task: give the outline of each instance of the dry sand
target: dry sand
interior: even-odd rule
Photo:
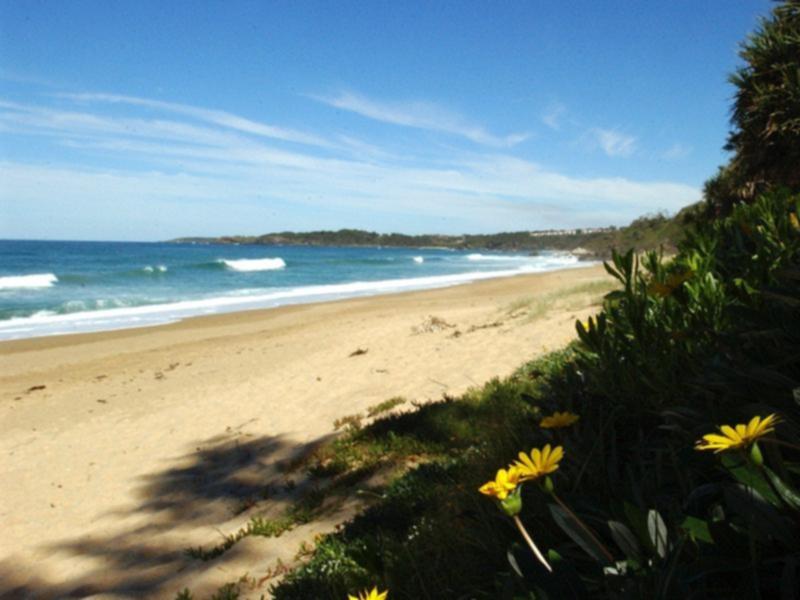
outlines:
[[[0,463],[4,477],[0,493],[0,597],[35,597],[170,598],[186,584],[201,598],[224,583],[248,576],[248,595],[258,598],[265,593],[279,560],[291,563],[301,542],[330,529],[354,510],[351,504],[324,521],[305,525],[277,539],[248,537],[218,559],[206,562],[188,558],[183,551],[189,546],[212,546],[255,514],[280,510],[281,494],[264,501],[265,490],[286,489],[288,476],[281,465],[333,433],[332,421],[397,395],[422,402],[457,394],[497,376],[507,376],[524,361],[547,350],[560,347],[574,337],[574,321],[596,311],[596,301],[610,284],[601,267],[593,267],[487,281],[443,289],[190,319],[176,324],[151,328],[0,343]]]

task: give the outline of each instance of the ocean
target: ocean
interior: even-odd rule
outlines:
[[[17,241],[0,241],[0,340],[158,325],[193,316],[447,286],[490,278],[579,266],[576,257],[562,253],[525,254],[447,250],[436,248],[373,248],[105,242]]]

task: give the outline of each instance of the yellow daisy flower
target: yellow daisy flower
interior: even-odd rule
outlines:
[[[554,472],[559,468],[559,463],[562,459],[564,454],[563,447],[557,446],[551,449],[551,445],[547,444],[540,450],[534,447],[529,456],[523,452],[519,453],[519,461],[515,462],[512,468],[518,469],[518,476],[520,481],[527,481],[534,480]]]
[[[361,593],[360,592],[356,598],[356,596],[348,595],[348,600],[386,600],[388,594],[388,590],[383,592],[379,592],[376,586],[370,592],[365,591]]]
[[[656,281],[652,281],[647,290],[661,297],[666,297],[672,294],[678,287],[691,278],[695,273],[691,270],[680,273],[674,273],[668,277],[666,281],[663,283]]]
[[[647,287],[647,291],[658,296],[663,298],[669,296],[672,292],[674,290],[667,285],[663,283],[656,281],[652,281]]]
[[[508,496],[517,486],[520,480],[520,475],[519,470],[512,465],[508,470],[504,469],[498,469],[495,480],[487,482],[479,488],[479,492],[489,496],[493,496],[501,501],[505,500]]]
[[[542,418],[539,425],[543,428],[562,428],[570,426],[579,420],[580,416],[568,411],[560,412],[556,411],[552,415]]]
[[[716,453],[723,451],[747,447],[760,438],[773,431],[778,419],[777,415],[773,413],[762,419],[760,416],[755,416],[746,424],[738,424],[734,427],[727,425],[720,426],[720,434],[713,433],[704,435],[696,444],[695,449],[700,451],[707,450],[712,450]]]

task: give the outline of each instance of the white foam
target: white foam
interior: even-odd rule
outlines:
[[[282,258],[278,257],[276,258],[246,259],[229,260],[225,259],[219,259],[226,267],[236,271],[247,272],[269,270],[273,270],[285,268],[286,264]]]
[[[94,301],[94,308],[99,309],[113,308],[126,307],[131,306],[129,302],[123,299],[113,298],[108,299],[98,299]],[[62,308],[68,308],[65,304]]]
[[[414,262],[418,264],[420,264],[424,263],[424,257],[420,256],[414,256],[413,259]]]
[[[36,288],[43,288],[50,287],[56,283],[58,279],[55,274],[49,273],[37,274],[14,276],[8,276],[0,277],[0,290],[9,289]]]
[[[167,271],[169,269],[164,265],[160,265],[154,266],[148,265],[142,268],[143,271],[149,273],[159,272],[162,273]]]
[[[237,291],[225,296],[183,301],[166,304],[113,308],[53,315],[37,313],[33,316],[0,321],[0,340],[14,339],[157,325],[173,322],[192,316],[229,312],[362,296],[444,287],[482,280],[566,268],[588,266],[594,263],[571,261],[568,257],[552,256],[512,269],[376,281],[359,281],[346,283],[263,290],[254,290],[252,295],[237,295]]]
[[[474,262],[478,262],[482,261],[487,262],[494,261],[511,262],[524,261],[526,262],[534,260],[539,257],[532,256],[510,255],[487,255],[479,253],[474,253],[466,256],[467,260]]]
[[[90,305],[86,301],[80,300],[71,300],[66,302],[62,306],[63,310],[70,312],[79,312],[86,311]]]

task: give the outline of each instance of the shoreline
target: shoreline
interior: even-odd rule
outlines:
[[[222,536],[237,531],[250,516],[281,509],[281,494],[265,497],[265,490],[286,489],[297,481],[282,465],[334,434],[333,422],[400,395],[410,404],[458,395],[495,377],[507,377],[523,362],[575,339],[574,322],[597,311],[597,300],[614,284],[601,266],[486,280],[443,288],[197,317],[162,326],[5,341],[0,359],[0,450],[11,485],[0,488],[0,515],[7,529],[0,545],[0,596],[63,597],[78,589],[113,598],[137,596],[172,597],[187,584],[200,598],[246,573],[259,578],[279,561],[290,562],[301,544],[336,526],[337,519],[310,523],[278,538],[250,538],[210,563],[189,559],[184,552],[189,547],[216,545]]]
[[[192,318],[259,310],[269,310],[289,306],[333,302],[343,300],[439,289],[489,280],[596,266],[599,263],[579,261],[573,264],[561,266],[557,269],[481,271],[443,275],[305,286],[249,296],[225,296],[122,308],[116,308],[10,319],[0,322],[0,343],[45,337],[73,335],[168,325]],[[32,331],[32,335],[13,336],[18,331]]]

